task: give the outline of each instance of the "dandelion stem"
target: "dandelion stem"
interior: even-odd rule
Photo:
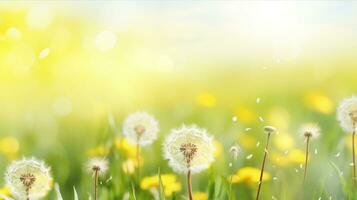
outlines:
[[[192,193],[191,178],[191,170],[188,170],[187,175],[187,188],[189,200],[193,200]]]
[[[136,145],[136,151],[137,167],[137,178],[139,184],[140,178],[140,150],[139,139],[140,139],[138,135]]]
[[[98,198],[98,176],[99,170],[94,170],[94,200],[97,200]]]
[[[264,170],[265,166],[266,159],[268,151],[268,148],[270,136],[271,132],[268,132],[267,141],[266,145],[265,150],[263,161],[261,169],[260,178],[259,180],[257,193],[256,200],[260,199],[259,198],[261,188],[263,177]]]
[[[26,187],[26,200],[30,200],[29,193],[30,187]]]
[[[232,196],[232,183],[233,175],[230,176],[229,190],[229,200],[231,200]]]
[[[356,168],[355,164],[356,166],[355,161],[355,123],[353,123],[353,127],[352,140],[352,154],[353,170],[353,180],[355,186],[356,184]]]
[[[306,151],[305,162],[304,175],[303,182],[305,182],[307,171],[308,159],[309,149],[309,145],[310,137],[312,136],[306,136],[307,141],[306,142]]]

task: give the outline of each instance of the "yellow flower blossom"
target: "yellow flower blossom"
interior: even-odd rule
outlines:
[[[100,157],[105,156],[109,153],[109,148],[103,145],[100,145],[100,146],[90,149],[87,151],[87,155],[91,157],[95,157],[100,156]]]
[[[270,158],[274,163],[275,164],[281,166],[298,165],[304,163],[305,159],[305,153],[301,150],[297,149],[293,149],[290,151],[288,151],[286,155],[281,153],[273,152],[270,154]]]
[[[244,183],[248,185],[255,185],[259,182],[260,174],[260,169],[251,167],[244,167],[240,169],[239,169],[237,173],[233,175],[232,179],[232,183]],[[267,181],[270,180],[271,176],[270,173],[266,172],[264,172],[263,175],[263,181]]]
[[[127,174],[133,174],[138,167],[138,164],[136,159],[129,159],[127,160],[122,163],[122,167],[123,171]],[[144,160],[141,156],[140,159],[140,166],[143,166]]]
[[[254,111],[247,107],[240,107],[235,110],[235,115],[238,119],[238,121],[242,123],[249,124],[253,123],[257,118],[256,113]]]
[[[164,191],[165,196],[169,197],[170,196],[175,192],[177,192],[181,191],[181,184],[178,182],[177,181],[176,175],[172,174],[161,174],[161,179]],[[145,190],[147,190],[160,187],[159,186],[159,180],[158,175],[153,175],[155,176],[151,176],[145,177],[143,178],[140,183],[140,187]]]
[[[322,93],[320,92],[312,92],[305,95],[304,100],[305,104],[310,108],[318,112],[325,114],[329,114],[333,112],[334,106],[334,105],[331,99]]]
[[[20,145],[17,139],[13,137],[5,137],[1,139],[0,140],[0,153],[1,153],[9,158],[13,158],[17,156],[15,155],[18,153]]]
[[[291,135],[285,133],[281,133],[279,136],[274,138],[274,144],[276,148],[282,151],[288,150],[294,147],[295,143],[293,137],[291,137]]]
[[[8,196],[6,197],[11,197],[11,195],[10,188],[7,186],[3,186],[5,187],[0,188],[0,194],[3,195]],[[0,197],[0,200],[4,199]]]
[[[248,149],[248,150],[256,147],[255,146],[257,142],[257,141],[252,135],[248,134],[239,134],[238,137],[238,141],[240,142],[238,142],[244,149]]]
[[[216,98],[213,94],[206,92],[202,93],[200,93],[196,98],[196,102],[199,106],[206,107],[214,107],[216,104]]]
[[[207,200],[208,198],[207,194],[204,192],[193,192],[193,200]]]
[[[117,138],[114,142],[117,149],[121,151],[127,156],[131,158],[135,158],[136,157],[136,153],[137,149],[136,150],[136,145],[129,143],[127,139],[121,139]]]
[[[290,120],[290,116],[289,112],[285,109],[281,107],[273,107],[268,114],[267,119],[267,120],[269,123],[271,125],[275,127],[279,127],[279,131],[287,131],[289,126]]]

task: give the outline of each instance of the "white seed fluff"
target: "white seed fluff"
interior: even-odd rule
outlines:
[[[142,146],[148,145],[154,142],[157,138],[157,134],[159,130],[158,123],[155,118],[151,115],[145,112],[137,112],[130,115],[125,119],[123,128],[123,132],[128,141],[134,144],[138,144]]]
[[[337,118],[340,123],[341,127],[347,132],[348,132],[352,133],[354,130],[353,124],[356,123],[357,113],[357,97],[353,96],[352,97],[344,99],[339,105],[338,107],[337,114]]]
[[[213,142],[213,137],[209,136],[206,130],[199,128],[195,125],[187,126],[184,125],[180,128],[176,129],[172,129],[170,133],[163,144],[163,150],[164,156],[169,162],[169,164],[175,171],[185,173],[189,170],[193,173],[198,173],[203,170],[208,168],[210,164],[214,161],[214,154],[215,148]]]
[[[45,196],[51,188],[52,178],[50,174],[50,168],[45,165],[45,163],[34,158],[23,158],[22,160],[14,161],[8,166],[5,175],[5,179],[6,185],[8,185],[12,194],[19,199],[26,199],[26,190],[27,188],[24,183],[23,177],[28,177],[32,178],[31,183],[29,188],[28,197],[31,199],[39,199]]]

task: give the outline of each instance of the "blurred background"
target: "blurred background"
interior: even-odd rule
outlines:
[[[23,156],[35,156],[46,161],[51,166],[55,182],[59,183],[64,199],[72,198],[74,185],[82,198],[87,198],[91,188],[90,176],[84,170],[84,164],[88,157],[96,155],[109,156],[113,143],[117,151],[123,151],[122,142],[122,121],[129,114],[136,111],[146,111],[154,115],[160,123],[160,136],[158,141],[143,151],[143,176],[155,175],[159,166],[163,173],[173,173],[161,156],[161,142],[170,129],[181,125],[194,123],[206,128],[215,138],[219,156],[210,169],[194,178],[193,187],[200,199],[208,198],[207,187],[208,177],[228,176],[247,166],[260,169],[265,141],[262,126],[275,125],[280,133],[273,137],[272,150],[267,170],[271,176],[263,186],[263,199],[292,199],[299,190],[302,176],[302,164],[304,160],[304,139],[297,134],[298,127],[305,122],[318,122],[323,130],[319,140],[312,143],[307,196],[317,198],[347,199],[348,194],[340,181],[343,177],[350,183],[350,137],[341,130],[335,118],[336,107],[341,99],[353,95],[357,88],[357,2],[351,1],[125,1],[0,1],[0,173],[8,163]],[[116,168],[121,178],[105,182],[103,191],[104,199],[121,199],[130,189],[130,174],[123,166],[124,160],[119,160]],[[238,199],[252,199],[257,185],[248,178],[233,185]],[[237,143],[243,148],[237,163],[231,166],[229,147]],[[177,191],[179,197],[186,192],[182,183],[182,189]],[[153,199],[149,194],[143,194],[142,199]],[[184,181],[183,177],[177,175],[178,182]],[[156,158],[144,159],[154,154]],[[52,191],[48,198],[54,198]]]

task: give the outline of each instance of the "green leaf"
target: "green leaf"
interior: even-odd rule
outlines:
[[[160,168],[159,167],[158,172],[159,190],[159,200],[166,200],[164,192],[164,188],[162,183],[161,176]]]

